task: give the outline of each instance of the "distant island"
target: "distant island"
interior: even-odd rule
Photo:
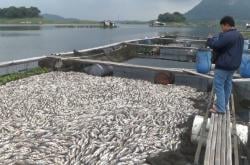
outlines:
[[[32,7],[28,8],[24,7],[16,7],[12,6],[8,8],[4,8],[0,9],[0,18],[7,18],[11,19],[16,18],[25,18],[29,17],[30,18],[39,17],[39,15],[41,11],[36,7]]]
[[[160,13],[157,19],[158,20],[154,20],[150,21],[150,26],[156,27],[167,26],[187,26],[188,24],[188,22],[186,22],[186,19],[184,15],[178,12],[171,13],[167,12],[168,13],[161,14]]]
[[[168,22],[185,22],[186,20],[185,16],[182,14],[178,12],[171,13],[173,14],[166,12],[168,13],[161,14],[158,16],[158,20],[159,22],[163,22],[167,23]]]

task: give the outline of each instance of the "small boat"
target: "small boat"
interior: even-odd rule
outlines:
[[[104,25],[102,26],[105,28],[117,28],[117,26],[115,22],[108,20],[106,20],[100,23]]]
[[[165,27],[167,24],[163,22],[155,21],[154,21],[150,23],[150,26],[153,27]]]

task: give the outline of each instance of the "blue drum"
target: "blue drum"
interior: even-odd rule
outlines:
[[[208,73],[211,69],[211,64],[212,66],[211,62],[212,54],[210,50],[211,49],[199,49],[196,56],[196,68],[197,72],[204,74]]]
[[[250,78],[250,53],[245,51],[243,54],[242,59],[241,65],[240,68],[240,75],[244,78]]]
[[[249,40],[244,40],[244,51],[248,51],[249,47]]]

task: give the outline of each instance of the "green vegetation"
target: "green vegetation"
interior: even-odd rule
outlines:
[[[12,6],[8,8],[4,8],[0,9],[0,18],[25,18],[29,17],[30,18],[39,17],[40,11],[37,7],[29,7],[31,8],[21,7],[17,8],[17,7]]]
[[[160,14],[158,17],[158,21],[161,22],[185,22],[186,18],[182,14],[178,12],[174,12],[173,14],[169,13]]]
[[[239,19],[244,20],[244,19],[249,20],[250,16],[250,5],[249,0],[202,0],[199,4],[186,13],[185,15],[188,20],[213,20],[220,19],[224,16],[229,14],[230,15],[234,17],[235,19]]]
[[[0,76],[0,85],[4,85],[9,82],[24,78],[29,77],[35,75],[37,75],[41,74],[49,72],[48,71],[48,69],[46,68],[35,68],[33,69],[32,69],[28,71],[24,71],[10,74],[6,75]]]
[[[43,18],[43,16],[40,16],[40,10],[36,7],[32,7],[28,8],[24,7],[16,7],[12,6],[8,8],[0,8],[0,24],[27,24],[25,25],[32,24],[89,24],[100,24],[99,22],[95,21],[87,20],[69,19],[65,19],[62,17],[55,19]]]

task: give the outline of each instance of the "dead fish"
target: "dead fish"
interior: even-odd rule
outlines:
[[[206,93],[199,92],[191,87],[170,85],[165,86],[152,84],[146,81],[112,77],[96,77],[82,73],[70,72],[51,72],[49,73],[35,76],[8,83],[4,86],[0,86],[0,118],[1,122],[0,133],[0,164],[14,164],[12,162],[42,164],[57,164],[61,165],[90,164],[111,165],[124,164],[129,165],[146,164],[145,161],[148,155],[156,154],[165,151],[176,150],[180,144],[181,139],[180,135],[185,131],[177,126],[186,122],[190,116],[199,112],[193,107],[193,103],[190,98],[206,101],[207,98]]]

